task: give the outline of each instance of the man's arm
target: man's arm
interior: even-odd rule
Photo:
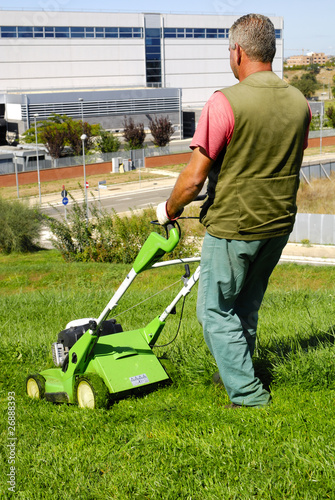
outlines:
[[[168,216],[172,219],[188,204],[195,199],[200,192],[208,175],[214,160],[208,157],[204,149],[200,147],[196,147],[193,151],[190,161],[180,174],[169,198],[167,202],[166,208]]]

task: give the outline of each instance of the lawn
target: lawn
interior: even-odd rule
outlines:
[[[155,352],[171,375],[174,384],[142,397],[123,400],[104,410],[82,410],[75,406],[31,400],[25,395],[25,378],[29,371],[38,371],[52,366],[51,345],[69,320],[98,315],[129,270],[129,266],[93,263],[65,263],[56,251],[41,251],[34,254],[0,256],[0,289],[2,334],[0,341],[1,375],[1,498],[42,499],[122,500],[126,499],[175,500],[326,499],[335,497],[334,450],[335,351],[333,346],[335,318],[335,268],[280,264],[274,272],[260,313],[259,338],[255,359],[256,371],[271,388],[274,403],[266,409],[225,410],[224,406],[228,401],[225,390],[210,383],[216,366],[204,343],[195,315],[196,289],[187,297],[180,331],[176,341],[165,347],[155,348]],[[181,285],[182,267],[177,266],[142,273],[121,301],[115,315],[125,330],[143,326],[164,309]],[[167,343],[176,334],[181,309],[178,305],[176,316],[170,316],[158,344]],[[174,286],[151,298],[151,295],[176,282]],[[141,305],[123,314],[121,312],[146,299]],[[11,481],[15,484],[13,494],[8,489]]]

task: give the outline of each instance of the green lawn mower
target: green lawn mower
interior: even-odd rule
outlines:
[[[171,252],[179,242],[180,230],[178,225],[170,224],[167,228],[166,238],[155,232],[150,233],[134,262],[131,270],[100,315],[98,319],[86,318],[70,322],[59,334],[56,342],[52,344],[52,352],[55,368],[47,369],[37,374],[29,374],[26,380],[26,389],[28,396],[58,403],[63,402],[77,404],[83,408],[105,408],[113,401],[135,394],[151,391],[159,386],[172,382],[152,349],[164,327],[167,316],[174,312],[177,302],[189,293],[199,277],[200,265],[190,277],[188,262],[199,261],[199,257],[158,262],[165,254]],[[183,263],[187,271],[183,279],[183,287],[161,315],[156,317],[147,325],[137,330],[124,332],[115,319],[108,319],[110,314],[138,274],[151,268]]]

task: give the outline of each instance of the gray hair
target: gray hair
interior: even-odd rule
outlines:
[[[258,14],[248,14],[237,19],[230,29],[229,32],[229,48],[234,51],[236,43],[244,50],[249,59],[265,63],[272,62],[276,51],[276,44],[275,29],[273,23],[268,17]]]

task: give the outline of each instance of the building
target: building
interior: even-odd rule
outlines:
[[[327,56],[323,53],[310,53],[306,55],[302,55],[292,56],[286,60],[286,64],[291,67],[296,66],[301,66],[313,64],[324,65],[328,60]]]
[[[230,69],[228,45],[229,28],[239,16],[95,12],[1,11],[0,32],[0,104],[4,109],[4,117],[7,123],[18,124],[19,131],[23,132],[32,123],[34,114],[45,117],[49,112],[64,113],[77,118],[81,116],[91,123],[100,121],[106,129],[118,130],[125,114],[132,114],[147,124],[153,114],[168,115],[182,137],[182,122],[191,135],[198,116],[205,102],[216,89],[230,86],[236,82]],[[282,78],[283,66],[283,18],[271,17],[276,29],[277,51],[273,66],[275,72]]]

